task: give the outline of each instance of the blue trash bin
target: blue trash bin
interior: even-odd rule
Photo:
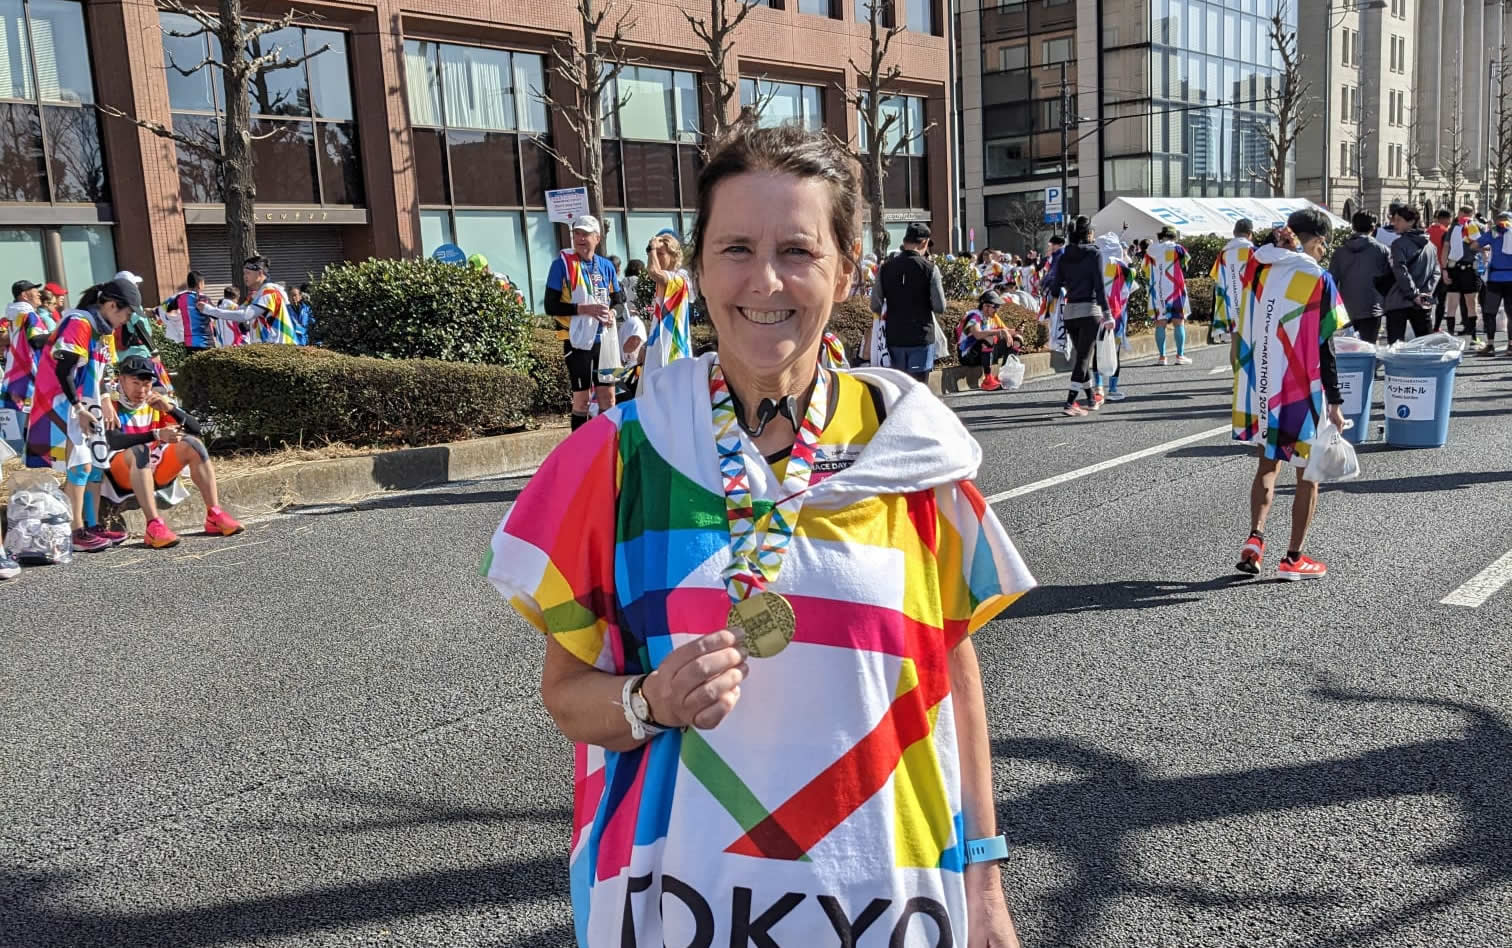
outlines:
[[[1335,354],[1340,389],[1344,399],[1342,410],[1345,418],[1353,422],[1353,427],[1343,432],[1345,439],[1356,445],[1362,444],[1368,438],[1368,428],[1371,414],[1376,358],[1374,351],[1366,352],[1339,352]]]
[[[1447,442],[1455,375],[1460,359],[1443,360],[1441,351],[1420,352],[1400,351],[1383,356],[1385,371],[1384,394],[1387,444],[1397,447],[1441,447]]]

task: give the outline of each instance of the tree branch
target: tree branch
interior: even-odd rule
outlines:
[[[197,6],[190,6],[179,0],[166,0],[159,6],[163,11],[179,14],[195,20],[202,28],[201,32],[218,33],[221,26],[219,19],[205,10]]]
[[[115,107],[96,103],[94,108],[103,115],[124,120],[159,137],[172,141],[220,164],[225,162],[226,158],[218,143],[212,146],[160,123],[138,118]]]

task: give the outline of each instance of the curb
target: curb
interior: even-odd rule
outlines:
[[[239,519],[267,516],[294,505],[327,504],[353,501],[382,491],[409,490],[535,468],[570,432],[565,426],[432,446],[402,449],[365,456],[296,463],[222,480],[218,485],[222,507]],[[203,524],[205,508],[199,493],[191,489],[187,501],[163,513],[163,519],[175,530],[197,532]],[[117,509],[134,537],[145,532],[145,517],[134,505]]]
[[[981,367],[951,366],[932,371],[929,386],[938,396],[976,391],[982,376]],[[1025,382],[1069,372],[1072,366],[1062,354],[1053,352],[1036,352],[1020,357],[1025,366]],[[1157,352],[1153,334],[1146,333],[1129,339],[1132,350],[1122,354],[1125,358],[1133,359],[1154,356]],[[1195,343],[1189,341],[1186,347],[1187,353],[1212,348],[1207,342]]]

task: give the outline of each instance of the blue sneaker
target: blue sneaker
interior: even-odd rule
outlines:
[[[15,578],[20,574],[22,567],[18,562],[3,552],[0,552],[0,580],[9,580]]]

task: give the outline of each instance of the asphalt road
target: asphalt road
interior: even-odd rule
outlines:
[[[979,635],[994,739],[999,820],[1013,847],[1006,881],[1027,947],[1512,946],[1512,678],[1506,641],[1512,587],[1472,609],[1438,602],[1512,548],[1512,360],[1467,365],[1460,377],[1451,444],[1437,451],[1364,450],[1362,480],[1325,490],[1311,548],[1334,575],[1311,585],[1237,579],[1230,569],[1244,536],[1251,459],[1210,431],[1225,422],[1229,379],[1210,350],[1189,367],[1127,369],[1129,400],[1083,420],[1060,419],[1056,382],[1032,383],[1019,393],[952,397],[986,450],[980,487],[994,496],[1187,437],[1190,443],[994,503],[1042,585]],[[553,731],[536,695],[542,644],[474,572],[486,539],[522,482],[505,479],[279,516],[232,540],[192,538],[172,552],[126,547],[0,585],[0,802],[0,946],[554,946],[572,943],[564,884],[570,781],[569,746]],[[1269,533],[1283,546],[1290,497],[1280,498]]]

